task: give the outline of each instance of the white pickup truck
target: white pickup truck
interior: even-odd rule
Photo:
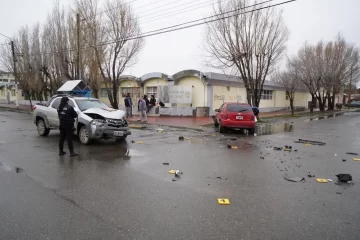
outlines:
[[[74,107],[75,110],[78,114],[78,118],[75,120],[74,127],[75,134],[79,135],[80,142],[84,144],[89,144],[92,139],[108,139],[125,140],[127,136],[132,134],[129,130],[124,111],[110,108],[104,103],[99,100],[94,98],[78,97],[67,96],[69,99],[69,104]],[[38,104],[34,106],[33,116],[33,120],[37,127],[38,134],[41,136],[47,136],[52,129],[59,129],[59,122],[57,110],[60,104],[61,98],[65,96],[65,95],[55,95],[45,104]]]

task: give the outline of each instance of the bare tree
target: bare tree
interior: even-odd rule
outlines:
[[[290,107],[292,116],[294,116],[294,104],[295,94],[298,89],[302,85],[300,79],[299,79],[297,71],[295,67],[292,63],[294,61],[288,60],[287,66],[287,70],[278,72],[277,71],[274,75],[274,81],[277,82],[283,86],[285,90],[287,98],[289,99]]]
[[[282,12],[272,7],[261,10],[256,10],[259,8],[269,6],[264,4],[251,7],[247,7],[250,1],[244,0],[230,0],[223,3],[220,1],[214,9],[217,21],[208,24],[206,36],[206,48],[215,62],[211,66],[224,69],[231,69],[241,76],[247,92],[247,99],[248,103],[259,106],[264,83],[267,76],[271,73],[278,62],[282,57],[286,49],[286,43],[289,36],[289,32],[284,22]],[[231,16],[226,12],[231,11]]]
[[[138,22],[130,6],[121,0],[108,0],[105,4],[105,11],[101,17],[97,17],[98,7],[98,0],[86,1],[88,0],[78,0],[78,8],[81,14],[84,18],[88,29],[88,43],[94,50],[98,67],[108,92],[109,101],[116,110],[119,106],[118,100],[119,96],[118,92],[119,90],[120,77],[126,68],[130,67],[136,62],[136,58],[143,45],[143,39],[137,38],[141,33]]]

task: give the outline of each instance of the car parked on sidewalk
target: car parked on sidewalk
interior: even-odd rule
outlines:
[[[89,144],[94,139],[108,139],[125,140],[128,135],[131,135],[125,116],[125,111],[109,108],[106,104],[95,98],[79,97],[73,97],[69,95],[55,95],[45,104],[38,104],[33,107],[33,120],[37,127],[38,134],[41,136],[47,136],[52,129],[58,129],[59,127],[58,108],[62,97],[67,96],[69,99],[69,105],[73,106],[75,111],[79,114],[74,124],[74,131],[79,137],[81,144]]]
[[[254,114],[252,108],[249,104],[245,103],[224,102],[220,108],[215,110],[216,114],[214,121],[215,121],[215,126],[218,127],[220,133],[224,133],[224,129],[233,129],[237,130],[240,129],[244,129],[248,130],[250,134],[255,134],[255,129],[256,123]]]

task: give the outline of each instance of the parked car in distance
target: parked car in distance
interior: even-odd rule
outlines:
[[[69,105],[73,106],[75,111],[79,114],[74,124],[74,133],[78,135],[81,143],[84,144],[89,144],[94,139],[108,139],[125,140],[128,135],[131,135],[125,116],[125,111],[109,108],[106,104],[95,98],[77,97],[68,96],[68,95],[55,95],[49,100],[47,104],[38,104],[33,107],[33,120],[37,128],[38,134],[41,136],[46,136],[49,134],[50,130],[59,128],[59,122],[57,110],[60,104],[61,98],[65,96],[69,97]]]
[[[348,107],[360,107],[360,101],[351,101],[351,102],[345,105]]]
[[[222,104],[220,108],[215,110],[216,114],[214,121],[215,121],[215,127],[218,127],[220,133],[224,133],[224,129],[232,129],[236,130],[241,129],[247,129],[250,134],[254,134],[256,125],[255,121],[255,117],[252,108],[249,104],[245,103],[239,103],[227,102]]]

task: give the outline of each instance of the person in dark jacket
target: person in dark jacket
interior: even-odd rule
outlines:
[[[133,105],[132,100],[130,94],[131,93],[127,93],[126,98],[124,100],[125,105],[126,109],[126,114],[127,118],[133,117],[132,116],[132,107]]]
[[[252,109],[254,114],[257,119],[258,121],[259,119],[259,110],[256,106],[252,106]]]
[[[149,112],[153,106],[154,107],[156,104],[156,100],[154,95],[151,95],[151,97],[149,103],[147,112]]]
[[[63,97],[59,106],[58,110],[58,115],[60,123],[60,127],[59,125],[60,130],[59,151],[59,155],[61,156],[66,154],[63,149],[64,145],[65,139],[67,140],[68,146],[70,152],[70,156],[73,157],[73,156],[77,156],[78,154],[74,152],[73,143],[74,122],[78,115],[72,106],[68,104],[69,98],[67,97]]]

